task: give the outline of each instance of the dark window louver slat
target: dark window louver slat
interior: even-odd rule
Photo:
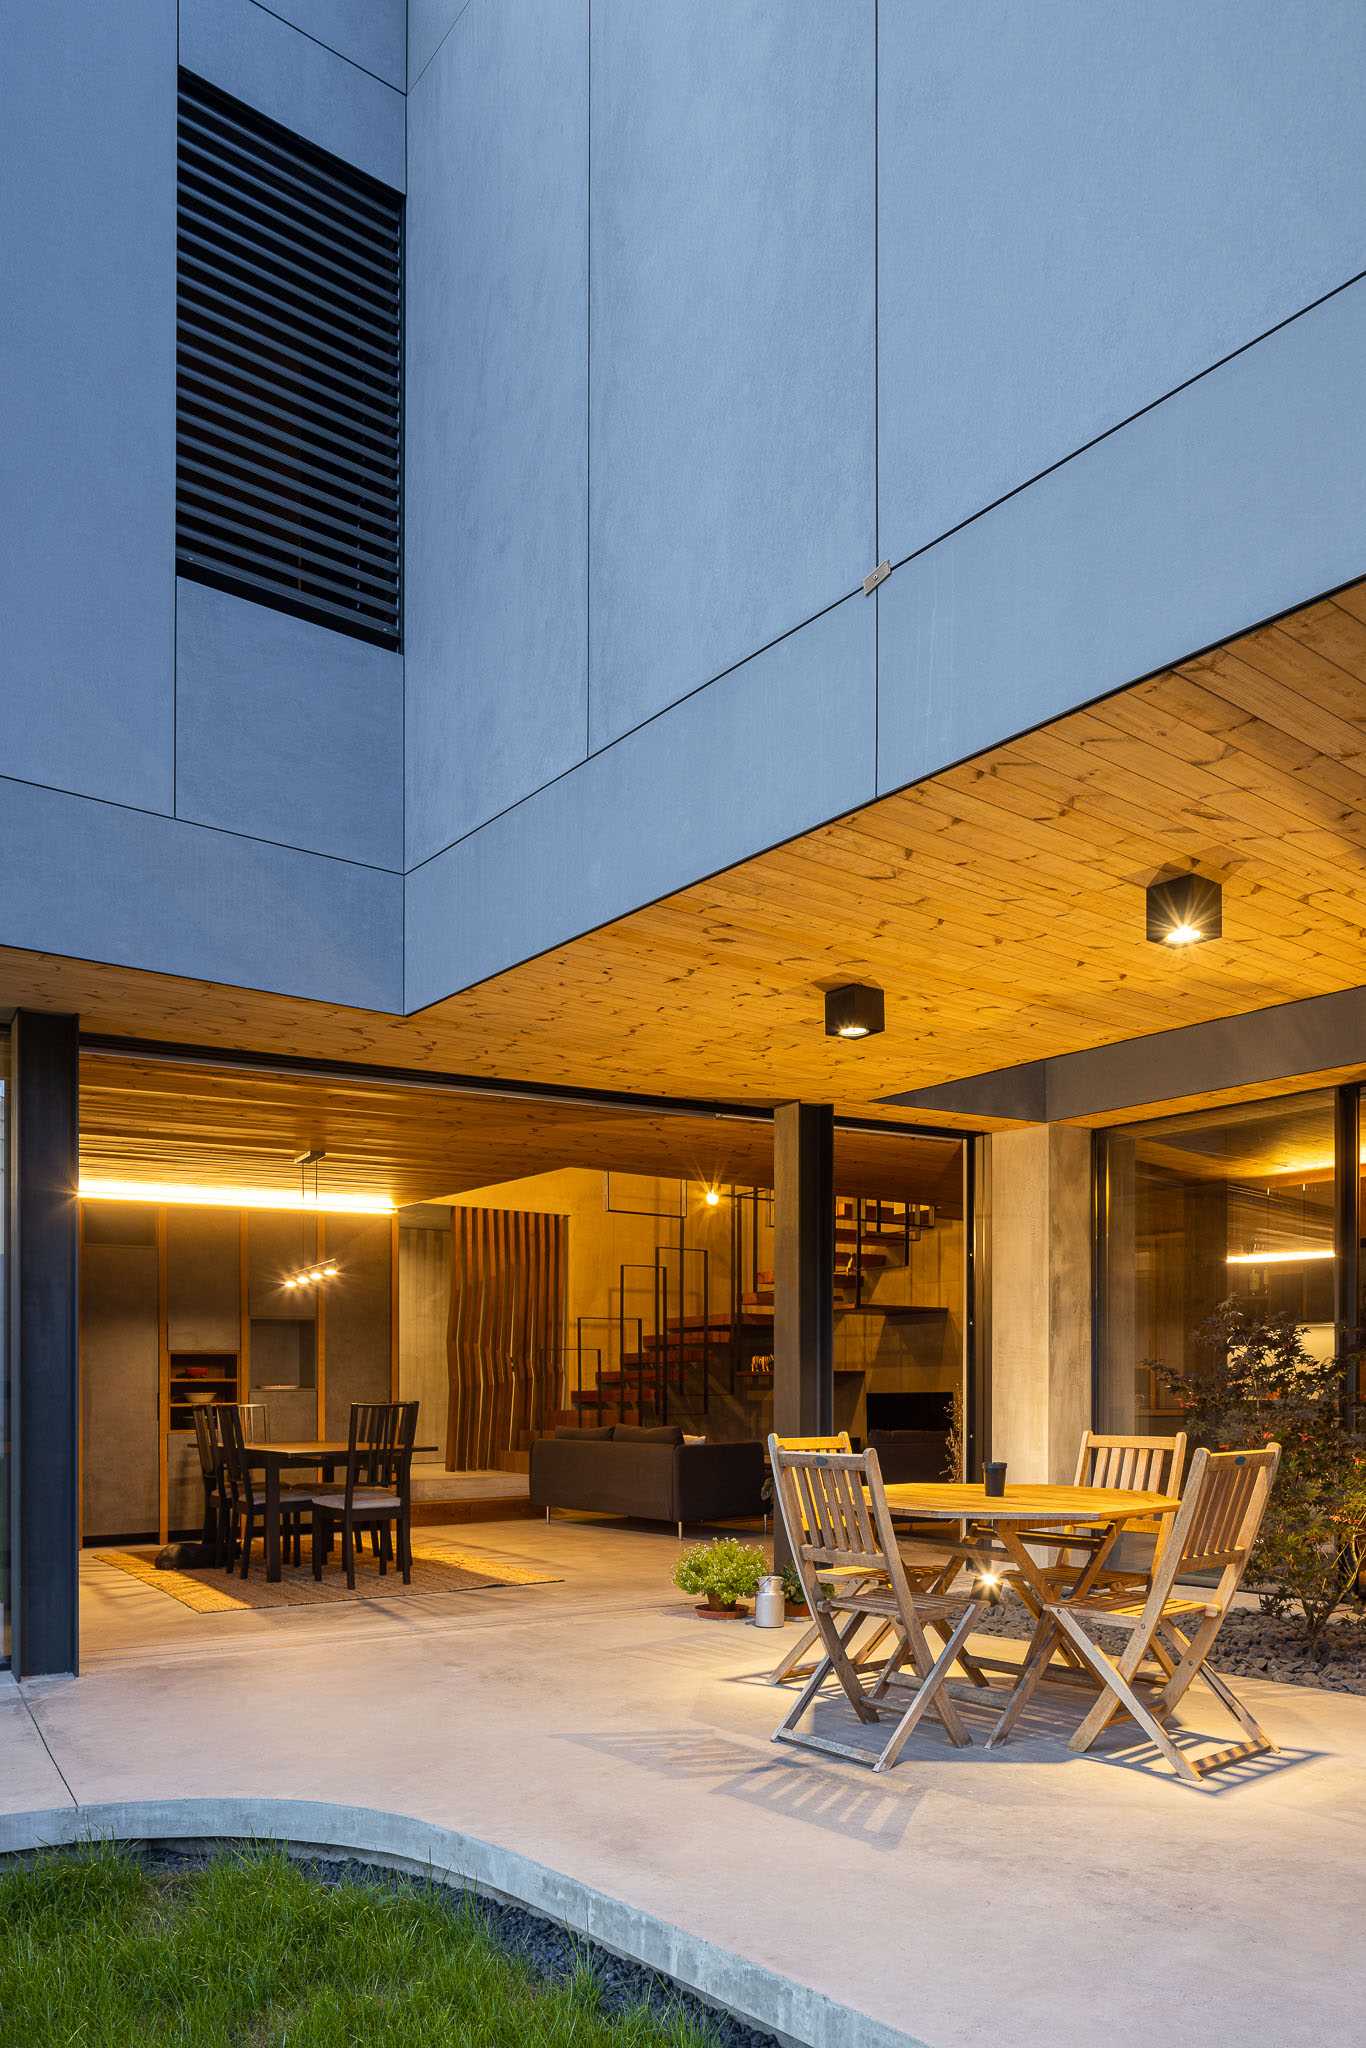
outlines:
[[[401,644],[401,197],[184,71],[179,78],[177,393],[177,572],[387,647]]]

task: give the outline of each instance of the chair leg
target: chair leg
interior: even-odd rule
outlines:
[[[1083,1657],[1105,1686],[1119,1701],[1180,1777],[1192,1784],[1200,1783],[1199,1773],[1131,1687],[1128,1673],[1096,1647],[1073,1616],[1061,1609],[1056,1616]],[[1087,1731],[1108,1703],[1103,1699],[1069,1741],[1069,1747],[1076,1752],[1084,1751],[1095,1737]],[[1136,1665],[1145,1647],[1136,1636],[1122,1663],[1132,1657]]]
[[[840,1646],[845,1669],[849,1672],[849,1682],[840,1679],[845,1691],[861,1720],[866,1722],[877,1721],[877,1710],[866,1702],[856,1678],[843,1653],[864,1617],[852,1616],[841,1635],[830,1618],[830,1635],[821,1627],[819,1631],[827,1653],[820,1661],[787,1715],[771,1739],[775,1741],[787,1740],[799,1743],[806,1739],[795,1734],[796,1727],[835,1667],[831,1649],[832,1636]]]
[[[941,1691],[943,1681],[971,1627],[976,1621],[983,1603],[974,1601],[964,1612],[937,1661],[932,1657],[923,1626],[912,1612],[904,1646],[898,1646],[897,1657],[901,1662],[908,1651],[920,1681],[915,1701],[903,1724],[908,1735],[927,1706],[932,1704],[949,1740],[959,1747],[970,1745],[970,1738],[956,1707],[947,1693]],[[889,1744],[883,1756],[892,1763],[900,1746]]]
[[[1045,1614],[1038,1623],[1018,1679],[1002,1712],[987,1739],[986,1748],[999,1746],[1005,1742],[1023,1710],[1036,1689],[1049,1663],[1058,1635],[1058,1626],[1051,1616]]]
[[[875,1773],[882,1773],[893,1766],[920,1719],[931,1706],[943,1721],[950,1740],[958,1747],[970,1746],[970,1739],[955,1708],[943,1688],[964,1641],[975,1626],[985,1602],[972,1602],[963,1613],[929,1670],[925,1672],[911,1702],[873,1766]]]
[[[1253,1744],[1271,1754],[1280,1754],[1278,1746],[1264,1731],[1251,1713],[1222,1676],[1206,1664],[1201,1669],[1201,1676]]]
[[[410,1585],[412,1576],[412,1561],[411,1530],[407,1512],[401,1512],[397,1525],[397,1537],[402,1577],[405,1585]]]
[[[349,1590],[355,1590],[356,1581],[355,1564],[355,1537],[350,1517],[343,1515],[341,1533],[342,1559]]]
[[[387,1575],[390,1548],[389,1527],[387,1523],[375,1523],[373,1530],[375,1549],[378,1560],[379,1575],[383,1577]]]
[[[324,1518],[320,1511],[315,1509],[312,1520],[311,1551],[312,1574],[315,1581],[321,1582],[323,1575],[324,1546],[326,1539],[324,1527]]]
[[[806,1654],[819,1639],[820,1632],[814,1621],[804,1632],[795,1646],[785,1653],[768,1677],[767,1683],[775,1686],[784,1682],[802,1662]]]

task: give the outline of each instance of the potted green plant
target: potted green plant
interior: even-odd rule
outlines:
[[[792,1561],[788,1560],[783,1566],[781,1574],[783,1586],[787,1619],[810,1619],[810,1610],[800,1578]]]
[[[766,1553],[757,1546],[745,1544],[734,1538],[723,1538],[689,1548],[678,1560],[673,1573],[674,1583],[685,1593],[704,1596],[695,1610],[707,1618],[742,1618],[749,1610],[741,1603],[754,1597],[760,1582],[770,1572]]]

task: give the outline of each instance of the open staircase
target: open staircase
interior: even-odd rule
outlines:
[[[676,1423],[691,1431],[736,1436],[761,1433],[771,1410],[775,1276],[759,1264],[757,1228],[746,1272],[733,1260],[730,1308],[669,1315],[667,1287],[655,1289],[656,1327],[647,1331],[635,1318],[585,1318],[608,1332],[607,1356],[590,1346],[588,1371],[583,1370],[582,1329],[578,1351],[570,1360],[565,1405],[550,1418],[551,1427]],[[911,1245],[935,1227],[935,1210],[926,1204],[841,1196],[836,1205],[834,1295],[837,1314],[873,1310],[866,1293],[889,1267],[909,1263]],[[661,1250],[664,1261],[679,1257],[676,1246]],[[617,1356],[611,1357],[612,1332],[618,1335]],[[627,1330],[639,1330],[633,1342],[622,1342]],[[522,1466],[527,1452],[509,1454]]]

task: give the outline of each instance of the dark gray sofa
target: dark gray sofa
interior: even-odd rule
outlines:
[[[534,1441],[530,1451],[530,1498],[535,1507],[573,1509],[677,1524],[680,1537],[686,1523],[703,1523],[763,1514],[764,1450],[759,1441],[684,1443],[680,1428],[643,1429],[611,1425],[600,1428],[558,1430],[553,1438]]]

